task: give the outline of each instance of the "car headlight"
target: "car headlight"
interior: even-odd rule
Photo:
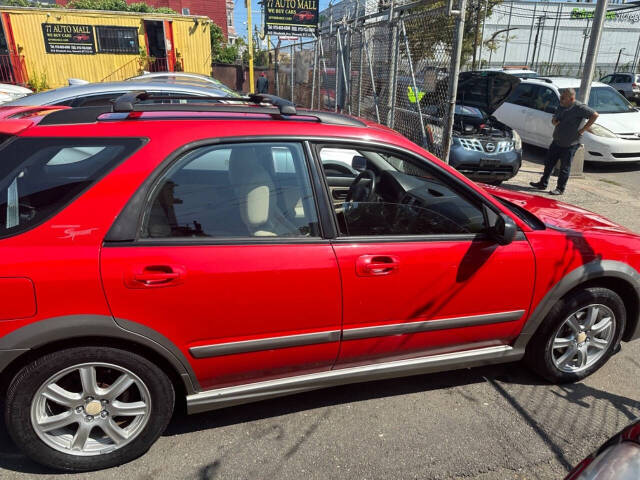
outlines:
[[[515,151],[516,150],[522,150],[522,140],[520,136],[517,132],[516,130],[512,130],[512,137],[514,144]]]
[[[602,126],[597,124],[595,124],[590,127],[588,131],[594,135],[602,137],[611,138],[617,138],[617,136],[609,130]]]

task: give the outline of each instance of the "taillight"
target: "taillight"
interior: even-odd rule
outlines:
[[[632,83],[632,88],[637,88],[638,86],[638,84],[636,83]]]

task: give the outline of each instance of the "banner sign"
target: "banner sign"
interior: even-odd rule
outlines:
[[[265,34],[269,35],[284,36],[310,37],[315,35],[317,29],[318,19],[318,0],[266,0],[265,5]]]
[[[94,31],[93,27],[89,25],[63,24],[57,24],[43,23],[42,27],[46,52],[54,54],[95,54]]]

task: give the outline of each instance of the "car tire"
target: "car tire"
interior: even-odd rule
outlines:
[[[109,468],[128,462],[145,453],[163,432],[172,416],[175,397],[172,383],[162,370],[142,356],[118,348],[91,346],[65,349],[42,356],[23,367],[10,382],[5,404],[5,420],[8,432],[18,447],[36,462],[54,469],[79,472]]]
[[[618,348],[626,321],[626,309],[620,296],[612,290],[598,287],[591,287],[573,291],[555,304],[528,344],[524,360],[533,371],[553,383],[565,383],[578,381],[590,375],[600,368]],[[611,325],[607,326],[606,318],[610,318]],[[595,319],[591,320],[595,313]]]
[[[489,184],[493,186],[500,186],[503,182],[503,180],[493,180],[495,181],[490,181]]]

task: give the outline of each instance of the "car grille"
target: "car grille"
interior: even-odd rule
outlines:
[[[479,164],[463,163],[454,167],[458,170],[462,172],[478,172],[513,173],[513,166],[480,166]]]
[[[466,150],[488,153],[505,153],[514,150],[514,143],[511,141],[501,141],[497,142],[487,141],[483,141],[473,138],[472,139],[466,138],[459,138],[461,146]]]
[[[640,140],[640,134],[636,133],[619,133],[621,134],[617,134],[619,138],[627,140]]]
[[[612,156],[615,158],[629,158],[640,157],[640,152],[632,152],[630,153],[612,153]]]

